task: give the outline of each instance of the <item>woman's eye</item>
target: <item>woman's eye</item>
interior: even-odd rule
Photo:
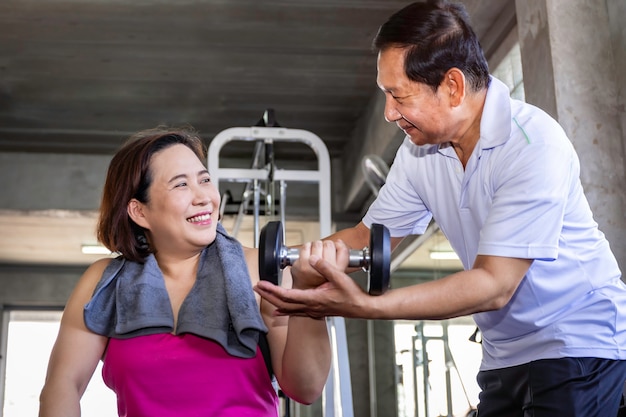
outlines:
[[[175,188],[177,188],[187,186],[187,183],[186,182],[182,182],[177,184],[176,184]]]
[[[211,181],[212,180],[208,177],[204,178],[202,178],[200,182],[203,183],[210,183]]]

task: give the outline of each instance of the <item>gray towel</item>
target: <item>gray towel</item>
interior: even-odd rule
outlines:
[[[221,345],[231,355],[246,358],[255,357],[260,332],[267,332],[256,302],[242,248],[238,241],[229,236],[219,223],[215,241],[202,251],[196,282],[180,308],[176,334],[191,333],[213,340]],[[98,334],[115,338],[127,338],[149,334],[173,332],[174,318],[163,277],[154,256],[150,254],[143,265],[118,257],[110,262],[95,290],[92,298],[84,307],[84,317],[87,328]]]

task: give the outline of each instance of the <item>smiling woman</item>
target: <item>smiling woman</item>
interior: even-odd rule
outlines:
[[[196,252],[198,247],[204,247],[212,243],[215,238],[217,219],[213,214],[218,212],[220,197],[216,187],[212,183],[208,172],[203,166],[201,161],[188,146],[175,144],[151,157],[151,167],[148,175],[151,179],[150,193],[144,197],[139,195],[131,199],[128,208],[128,213],[133,222],[144,230],[149,248],[158,248],[169,251],[187,251]]]
[[[220,196],[204,164],[205,152],[199,135],[193,129],[157,128],[137,133],[112,158],[104,185],[97,235],[102,245],[121,256],[98,260],[86,270],[68,300],[50,358],[46,380],[41,394],[40,417],[79,416],[81,399],[97,366],[102,361],[102,378],[116,395],[118,414],[130,417],[156,415],[163,417],[201,415],[277,417],[279,404],[274,378],[284,393],[295,401],[310,404],[321,395],[330,367],[330,345],[325,321],[302,317],[274,317],[275,306],[255,295],[252,288],[258,281],[257,250],[243,246],[228,234],[218,221]],[[263,354],[266,341],[269,346],[267,356]],[[291,278],[282,281],[290,287]]]

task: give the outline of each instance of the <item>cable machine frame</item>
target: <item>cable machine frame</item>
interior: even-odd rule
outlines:
[[[212,180],[219,189],[220,182],[254,182],[254,237],[255,247],[258,247],[259,233],[259,204],[260,200],[258,182],[281,182],[281,216],[284,216],[284,183],[288,181],[311,183],[318,183],[320,237],[331,235],[331,185],[330,174],[331,170],[329,153],[325,144],[319,137],[310,131],[277,127],[254,126],[252,127],[235,127],[226,129],[216,135],[209,144],[207,161]],[[268,166],[258,167],[256,163],[249,169],[223,167],[220,163],[220,154],[222,147],[233,141],[254,141],[272,145],[277,142],[297,142],[309,146],[314,152],[318,159],[317,170],[290,170],[276,169],[273,158]],[[347,341],[344,318],[331,316],[327,321],[332,351],[332,366],[323,394],[323,411],[325,417],[353,417],[353,407]],[[240,209],[238,218],[244,213]]]

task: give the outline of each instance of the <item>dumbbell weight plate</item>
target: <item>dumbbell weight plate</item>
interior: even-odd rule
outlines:
[[[280,285],[279,279],[281,256],[280,251],[283,246],[282,231],[282,226],[280,221],[268,222],[266,226],[262,228],[260,235],[259,246],[259,267],[260,279],[269,281],[276,285]]]
[[[372,224],[370,238],[370,244],[369,248],[370,254],[370,264],[368,290],[370,295],[381,295],[389,288],[390,278],[390,235],[388,230],[384,225],[378,224]]]

